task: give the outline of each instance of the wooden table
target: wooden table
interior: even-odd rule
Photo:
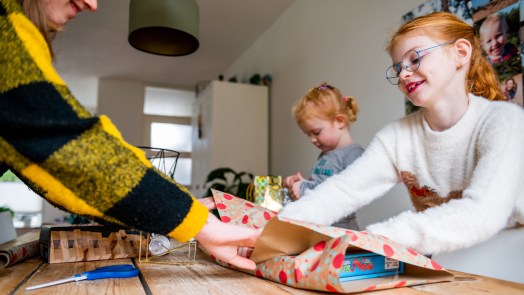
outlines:
[[[198,250],[196,264],[189,267],[185,266],[164,265],[145,263],[139,263],[137,259],[121,259],[90,262],[83,262],[52,264],[45,263],[40,258],[35,257],[21,263],[0,270],[0,294],[72,294],[76,295],[89,294],[99,295],[106,294],[245,294],[329,294],[325,293],[297,289],[219,266]],[[455,281],[431,284],[365,293],[363,294],[395,295],[402,294],[495,294],[524,294],[524,285],[506,281],[459,272],[453,272],[456,276]],[[25,292],[26,287],[35,285],[63,278],[102,266],[123,263],[135,264],[140,270],[139,277],[119,279],[107,279],[92,281],[73,282]]]

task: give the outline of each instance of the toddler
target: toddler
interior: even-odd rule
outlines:
[[[298,200],[306,191],[314,188],[329,177],[338,173],[350,164],[362,154],[364,150],[359,144],[354,143],[349,131],[350,125],[357,120],[358,106],[354,98],[343,96],[338,89],[324,82],[311,90],[293,106],[293,116],[301,130],[307,135],[310,140],[321,152],[316,163],[311,171],[311,179],[304,179],[300,173],[285,178],[284,184],[293,199]],[[355,212],[331,224],[334,226],[356,230],[358,229]]]

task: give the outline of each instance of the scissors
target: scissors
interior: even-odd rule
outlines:
[[[137,276],[139,274],[139,270],[132,265],[128,264],[122,264],[118,265],[114,265],[97,268],[98,269],[77,274],[67,278],[46,283],[29,287],[24,290],[32,290],[46,287],[74,281],[89,280],[94,280],[108,278],[125,278]]]

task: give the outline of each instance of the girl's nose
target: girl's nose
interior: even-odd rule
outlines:
[[[399,78],[401,82],[411,75],[412,72],[408,70],[406,70],[402,65],[401,70],[399,74]]]
[[[86,8],[90,10],[91,11],[96,11],[97,9],[97,0],[84,0],[84,2],[86,6]]]

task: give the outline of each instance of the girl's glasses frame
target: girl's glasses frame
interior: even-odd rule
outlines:
[[[420,66],[422,58],[428,54],[421,56],[420,55],[421,52],[442,47],[446,45],[454,43],[456,41],[450,41],[444,43],[438,44],[424,49],[418,50],[413,49],[406,52],[403,56],[400,62],[391,66],[387,68],[386,73],[386,79],[393,85],[398,85],[400,81],[399,77],[402,70],[404,69],[410,72],[416,72]],[[416,58],[412,59],[410,58],[415,56],[416,53]]]

